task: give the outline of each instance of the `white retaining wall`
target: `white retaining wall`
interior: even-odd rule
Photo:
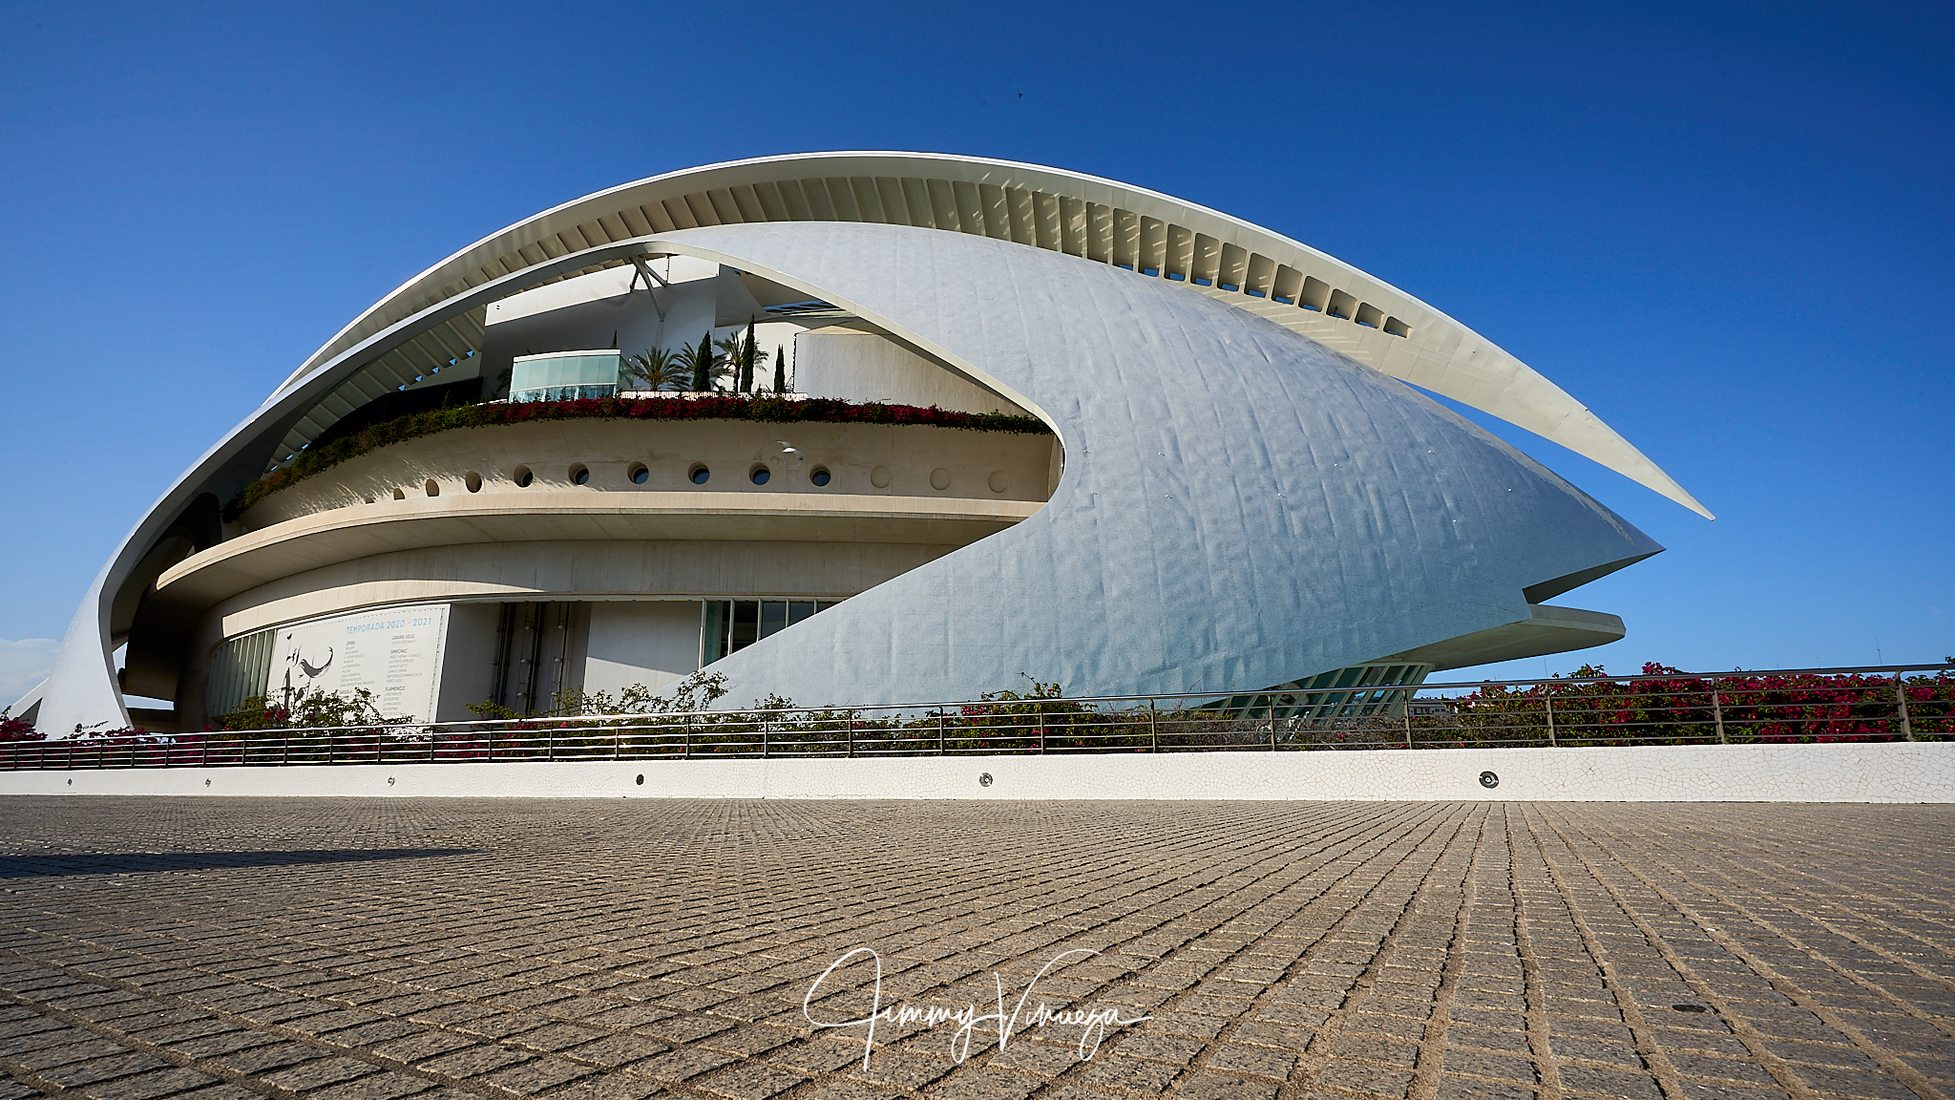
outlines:
[[[1955,742],[1817,745],[1676,746],[1635,748],[1402,750],[824,759],[755,759],[363,765],[0,772],[0,794],[295,796],[774,798],[823,799],[1091,799],[1739,801],[1955,803]],[[1483,785],[1481,772],[1495,773],[1498,786]]]

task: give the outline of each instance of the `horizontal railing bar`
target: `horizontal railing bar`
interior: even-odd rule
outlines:
[[[916,720],[935,719],[935,710],[972,708],[976,713],[946,715],[955,718],[1024,717],[988,713],[985,708],[1008,708],[1046,704],[1054,706],[1124,702],[1139,710],[1151,701],[1186,700],[1213,707],[1234,700],[1266,700],[1273,697],[1427,694],[1434,702],[1458,697],[1428,694],[1457,689],[1479,691],[1494,688],[1538,687],[1546,690],[1570,685],[1690,682],[1707,685],[1714,681],[1734,678],[1955,672],[1955,666],[1947,663],[1581,676],[1568,676],[1529,680],[1432,682],[1124,695],[1089,696],[789,707],[769,710],[732,708],[660,713],[655,722],[636,712],[441,721],[391,719],[376,723],[307,727],[291,731],[319,733],[487,729],[541,733],[600,723],[628,723],[605,730],[657,729],[702,717],[723,720],[729,716],[752,716],[756,722],[781,720],[770,716],[819,713],[840,715],[916,711]],[[1680,688],[1675,693],[1655,693],[1653,698],[1687,698],[1697,694]],[[1056,711],[1047,717],[1075,717],[1087,712]],[[1867,691],[1879,690],[1888,685],[1863,685]],[[1089,712],[1100,717],[1118,712]]]
[[[1955,665],[1939,664],[1568,677],[1533,680],[1311,687],[1135,696],[996,699],[957,702],[554,716],[450,722],[391,721],[308,728],[168,734],[132,733],[0,744],[0,769],[432,763],[502,760],[781,756],[785,757],[1214,751],[1219,749],[1309,751],[1355,748],[1438,748],[1471,746],[1719,743],[1806,738],[1852,741],[1955,736],[1955,719],[1938,693],[1923,714],[1905,700],[1903,673],[1934,677],[1939,685]],[[1775,684],[1758,682],[1795,676],[1884,676],[1862,683]],[[1577,689],[1599,684],[1622,685],[1636,694],[1629,700],[1586,694]],[[1433,694],[1457,688],[1503,692],[1487,699]],[[1282,715],[1283,700],[1301,701],[1294,714]]]

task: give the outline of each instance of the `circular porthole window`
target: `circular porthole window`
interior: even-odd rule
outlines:
[[[517,487],[529,487],[533,481],[533,473],[527,466],[517,466],[512,473],[512,480]]]
[[[636,485],[645,485],[649,480],[649,470],[643,463],[632,465],[629,471],[628,475],[631,482]]]
[[[586,485],[590,482],[591,476],[589,469],[581,464],[571,466],[569,474],[571,482],[576,485]]]
[[[940,491],[946,490],[951,482],[951,476],[948,470],[943,468],[936,468],[930,474],[930,483],[933,489]]]
[[[475,471],[467,471],[465,475],[465,486],[468,492],[473,493],[480,492],[483,482],[481,475]]]
[[[830,471],[824,467],[816,467],[810,474],[810,482],[817,487],[826,487],[832,479]]]
[[[987,483],[990,490],[994,493],[1004,493],[1008,486],[1008,482],[1003,471],[995,471],[990,476]]]
[[[870,479],[873,486],[880,489],[888,487],[891,481],[891,473],[886,467],[878,466],[872,469]]]
[[[757,486],[767,484],[771,477],[771,471],[764,465],[756,465],[750,471],[750,481]]]
[[[424,490],[428,497],[437,497],[439,494],[439,485],[435,480],[430,479],[425,482]]]
[[[687,476],[693,485],[704,485],[710,480],[710,469],[703,465],[694,465]]]

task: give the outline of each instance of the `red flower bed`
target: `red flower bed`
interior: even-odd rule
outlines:
[[[746,396],[729,394],[692,397],[668,396],[501,403],[445,407],[396,418],[304,452],[290,463],[251,482],[226,507],[226,517],[233,519],[266,496],[354,457],[395,443],[462,428],[587,418],[646,420],[738,420],[768,422],[864,423],[925,426],[1021,434],[1050,434],[1046,425],[1035,417],[1000,413],[972,413],[929,407],[821,399],[790,400],[770,395]]]

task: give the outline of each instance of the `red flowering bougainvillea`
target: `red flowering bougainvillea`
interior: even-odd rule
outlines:
[[[1564,744],[1622,744],[1724,741],[1738,743],[1880,741],[1900,739],[1904,712],[1910,736],[1925,738],[1955,736],[1955,675],[1948,671],[1899,677],[1886,673],[1732,672],[1709,678],[1650,662],[1638,677],[1610,679],[1600,667],[1584,666],[1569,677],[1518,687],[1492,685],[1450,701],[1446,713],[1421,716],[1415,723],[1431,734],[1431,742],[1496,743],[1505,740],[1536,742],[1548,740],[1551,714],[1554,741]]]

